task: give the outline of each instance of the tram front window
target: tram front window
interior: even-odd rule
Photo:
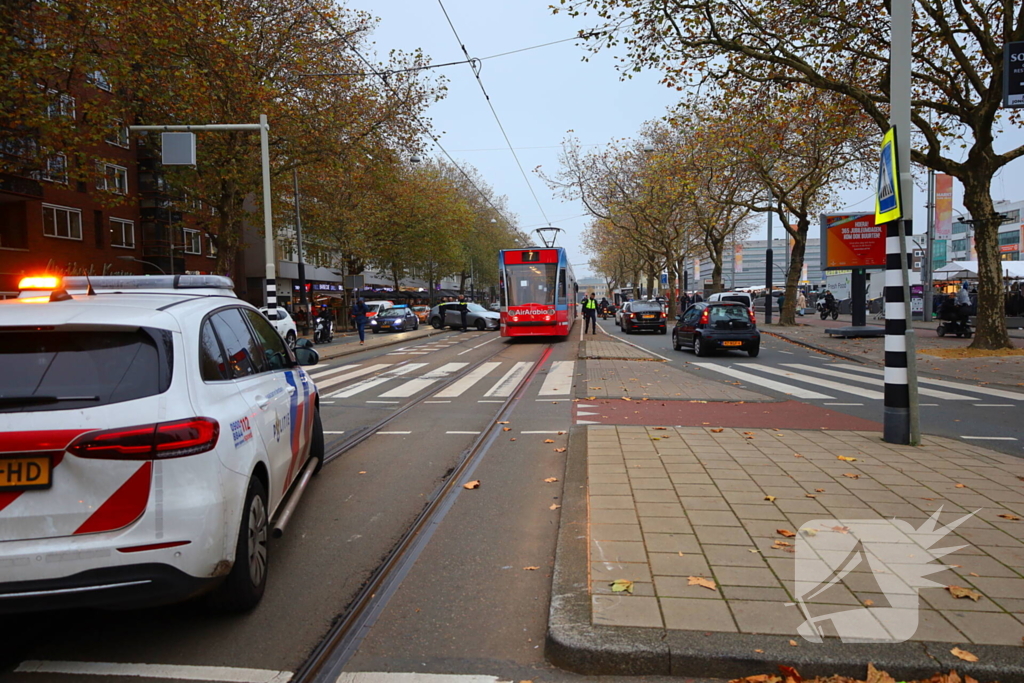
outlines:
[[[518,264],[505,266],[505,279],[508,302],[507,306],[519,306],[529,304],[554,304],[554,296],[558,269],[558,265],[554,263],[536,263],[534,264]]]

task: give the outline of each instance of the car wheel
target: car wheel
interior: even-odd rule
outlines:
[[[379,329],[375,328],[371,331],[373,331],[373,334],[377,334],[381,331]]]
[[[760,348],[759,344],[755,346],[748,349],[748,355],[751,357],[757,357],[759,354]]]
[[[325,456],[325,441],[322,423],[318,408],[314,414],[314,418],[311,437],[310,456],[317,459],[317,464],[313,472],[314,475],[318,474],[323,467]]]
[[[235,553],[235,561],[226,579],[211,596],[211,602],[217,611],[228,613],[244,612],[252,609],[259,603],[265,590],[268,570],[268,547],[269,525],[266,489],[262,481],[254,476],[250,481],[239,527]]]
[[[295,331],[289,330],[286,336],[286,342],[288,347],[294,349],[296,342],[296,335]]]
[[[936,331],[938,337],[944,337],[946,332],[946,328],[943,324],[939,324]]]
[[[706,344],[703,343],[700,335],[695,335],[693,339],[693,347],[695,355],[698,356],[704,357],[709,355],[710,351]]]
[[[681,351],[681,346],[679,342],[678,337],[674,332],[672,336],[673,346],[673,350],[677,351]]]
[[[667,332],[667,328],[661,328],[659,332],[661,334],[666,334]]]
[[[440,318],[435,317],[431,321],[431,326],[435,329],[442,329],[443,326],[442,326]]]
[[[487,326],[485,319],[481,318],[476,321],[476,327],[478,331],[486,331]]]

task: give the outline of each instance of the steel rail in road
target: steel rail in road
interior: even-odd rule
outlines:
[[[503,403],[489,424],[463,453],[459,464],[431,496],[424,509],[325,636],[293,677],[292,683],[334,683],[414,564],[475,470],[502,430],[501,425],[513,412],[524,393],[552,351],[553,345],[547,344],[531,371],[520,382],[516,389]],[[382,421],[368,432],[357,436],[342,446],[345,451],[365,439],[382,425],[420,403],[424,397],[406,406],[398,413]],[[483,364],[501,350],[479,362]],[[452,382],[466,373],[460,373]]]

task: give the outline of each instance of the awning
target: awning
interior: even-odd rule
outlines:
[[[954,261],[934,271],[934,278],[951,280],[962,279],[977,279],[978,261]],[[1012,278],[1024,278],[1024,261],[1000,261],[1000,268],[1002,276]]]

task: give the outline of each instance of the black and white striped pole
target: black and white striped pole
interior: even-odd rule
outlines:
[[[885,332],[884,403],[883,439],[891,443],[916,445],[920,443],[915,347],[912,327],[908,331],[908,321],[912,321],[907,253],[907,236],[912,234],[913,182],[910,166],[912,0],[893,0],[891,12],[891,78],[890,82],[891,126],[883,141],[876,202],[876,223],[886,222]]]

